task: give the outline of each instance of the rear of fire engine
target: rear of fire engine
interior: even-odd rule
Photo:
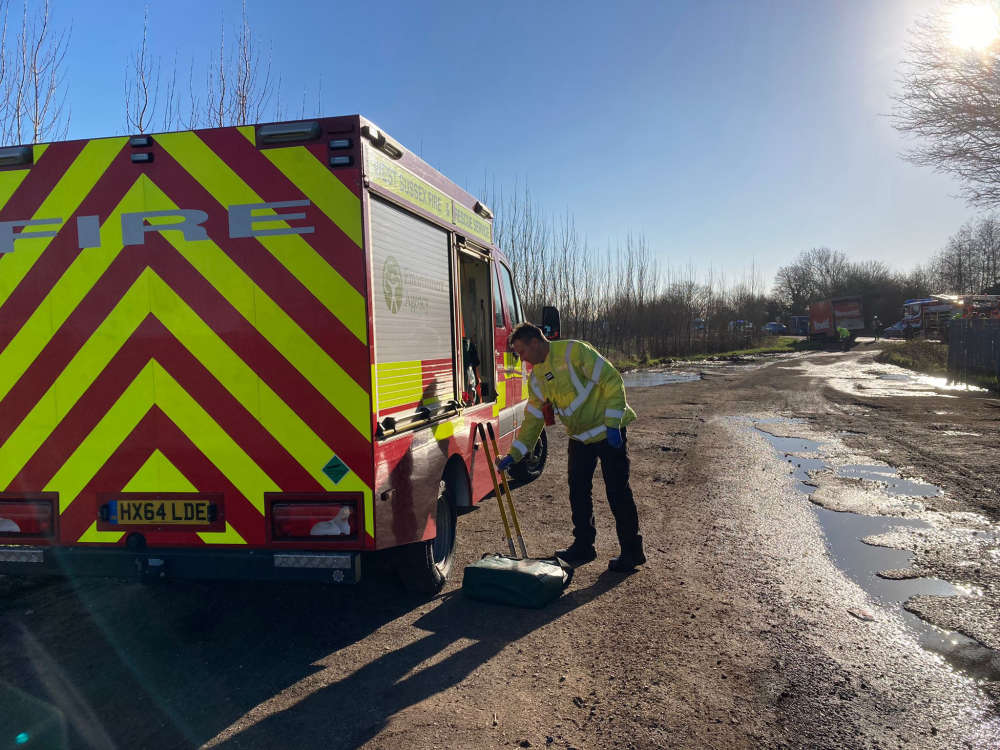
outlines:
[[[0,573],[357,581],[361,552],[399,546],[408,565],[423,561],[424,587],[442,580],[453,547],[455,510],[486,494],[467,419],[476,412],[511,431],[518,421],[499,397],[506,370],[493,371],[494,329],[469,327],[481,339],[488,401],[463,403],[456,350],[462,319],[453,267],[461,219],[480,229],[483,259],[492,257],[484,220],[472,213],[474,199],[462,192],[444,222],[444,192],[437,227],[425,215],[428,182],[376,128],[356,116],[304,122],[77,141],[0,150]],[[376,347],[379,318],[400,315],[449,317],[441,333],[385,323]],[[372,186],[363,171],[366,148],[386,160],[382,183],[408,175],[411,184]],[[444,457],[421,459],[414,437],[425,432]],[[487,263],[473,306],[492,307]],[[406,263],[422,265],[421,273],[406,275]]]

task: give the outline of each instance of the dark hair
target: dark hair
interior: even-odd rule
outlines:
[[[527,343],[535,339],[544,341],[545,339],[543,332],[538,326],[528,322],[522,322],[515,327],[509,339],[509,345],[512,345],[514,341],[522,341]]]

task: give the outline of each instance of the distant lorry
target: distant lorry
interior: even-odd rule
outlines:
[[[950,321],[961,309],[960,300],[943,296],[931,296],[933,297],[906,300],[903,305],[903,317],[901,321],[906,337],[918,335],[927,338],[941,338],[946,335],[947,328]]]
[[[0,573],[354,582],[362,576],[361,553],[388,550],[406,584],[425,592],[440,588],[452,565],[457,515],[492,492],[487,453],[477,441],[477,424],[492,424],[504,452],[525,416],[527,369],[508,349],[510,330],[524,318],[509,263],[495,243],[490,209],[360,115],[312,120],[0,148]],[[528,479],[540,472],[546,457],[545,434],[516,468]],[[545,323],[558,337],[558,314]]]
[[[839,339],[837,328],[845,328],[852,339],[865,328],[862,300],[861,296],[850,296],[824,300],[813,303],[809,306],[809,333],[810,339],[835,341]]]

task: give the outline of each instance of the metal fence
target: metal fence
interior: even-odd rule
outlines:
[[[1000,379],[1000,319],[957,319],[951,321],[948,331],[948,371],[950,380],[962,383],[980,383],[987,378]]]

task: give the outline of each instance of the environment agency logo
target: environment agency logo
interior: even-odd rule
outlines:
[[[387,306],[393,314],[398,313],[402,306],[403,300],[403,276],[399,264],[393,256],[388,256],[384,263],[382,271],[383,279],[383,290]]]

